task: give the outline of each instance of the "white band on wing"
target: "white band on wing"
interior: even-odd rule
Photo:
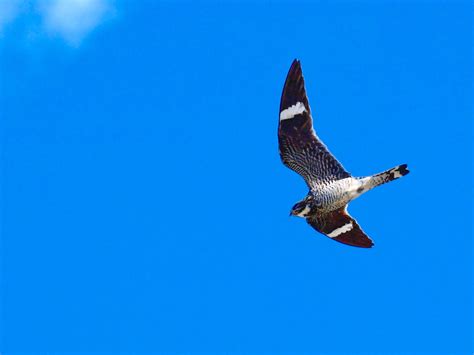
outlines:
[[[280,121],[293,118],[293,117],[306,111],[306,109],[303,103],[299,102],[297,102],[297,103],[282,111],[281,110],[280,117]]]
[[[352,221],[332,231],[331,233],[327,234],[329,237],[334,238],[353,229],[353,225]]]

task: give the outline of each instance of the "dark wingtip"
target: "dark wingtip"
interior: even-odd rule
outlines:
[[[365,249],[369,249],[373,247],[374,245],[373,241],[370,239],[363,241],[360,240],[356,242],[341,241],[341,240],[337,238],[334,238],[332,239],[343,244],[353,247]]]
[[[354,246],[362,248],[369,249],[373,247],[374,245],[374,244],[372,241],[369,245],[369,243],[364,245],[354,245]]]
[[[371,240],[367,243],[355,245],[351,245],[353,246],[361,248],[367,248],[365,249],[371,248],[375,245],[374,244],[372,240]]]
[[[292,63],[290,68],[289,73],[293,72],[299,69],[301,72],[301,64],[299,59],[295,58]]]
[[[303,75],[302,70],[299,59],[294,59],[290,68],[287,75],[284,86],[281,99],[280,106],[280,112],[285,109],[299,102],[303,103],[309,114],[309,107],[308,100],[306,94]]]

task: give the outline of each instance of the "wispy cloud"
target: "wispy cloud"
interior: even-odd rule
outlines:
[[[69,44],[78,45],[84,37],[102,22],[106,16],[110,14],[113,10],[111,4],[106,0],[50,0],[45,2],[41,8],[42,13],[46,30],[50,33],[57,34],[66,40]]]
[[[19,12],[20,8],[20,1],[18,0],[8,0],[4,1],[0,1],[0,32],[2,32],[5,27],[16,18]]]
[[[7,25],[23,17],[32,24],[40,24],[39,31],[51,37],[57,37],[62,39],[71,46],[78,46],[86,36],[98,26],[113,15],[115,11],[113,4],[113,0],[0,0],[0,32],[4,32]]]

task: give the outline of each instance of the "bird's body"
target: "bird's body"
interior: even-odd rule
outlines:
[[[309,193],[314,197],[315,205],[320,212],[329,212],[342,207],[352,200],[359,196],[362,192],[358,192],[359,188],[363,185],[362,179],[353,178],[353,176],[339,180],[333,181],[315,186]]]
[[[293,207],[291,214],[305,218],[313,228],[333,239],[346,244],[362,247],[370,247],[374,244],[365,234],[354,219],[347,212],[347,204],[362,194],[375,187],[408,174],[406,163],[381,173],[366,177],[354,177],[347,172],[316,135],[313,128],[311,114],[299,61],[295,59],[288,74],[283,91],[280,107],[280,118],[278,132],[280,155],[284,164],[301,175],[305,180],[309,188],[307,196]]]

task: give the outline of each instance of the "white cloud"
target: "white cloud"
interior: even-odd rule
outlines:
[[[113,11],[112,6],[109,1],[105,0],[46,0],[40,8],[43,18],[45,29],[52,34],[57,34],[66,40],[70,44],[76,46],[81,42],[83,38],[103,21]]]
[[[0,0],[0,32],[2,32],[6,25],[7,25],[15,19],[18,14],[20,10],[20,1],[18,0]]]
[[[73,46],[78,46],[85,37],[98,26],[113,15],[115,11],[113,4],[114,0],[0,0],[0,35],[4,32],[9,24],[21,19],[18,23],[21,23],[20,27],[24,28],[28,34],[29,29],[34,28],[34,32],[39,35],[46,34],[52,37],[58,37],[64,40],[69,44]]]

